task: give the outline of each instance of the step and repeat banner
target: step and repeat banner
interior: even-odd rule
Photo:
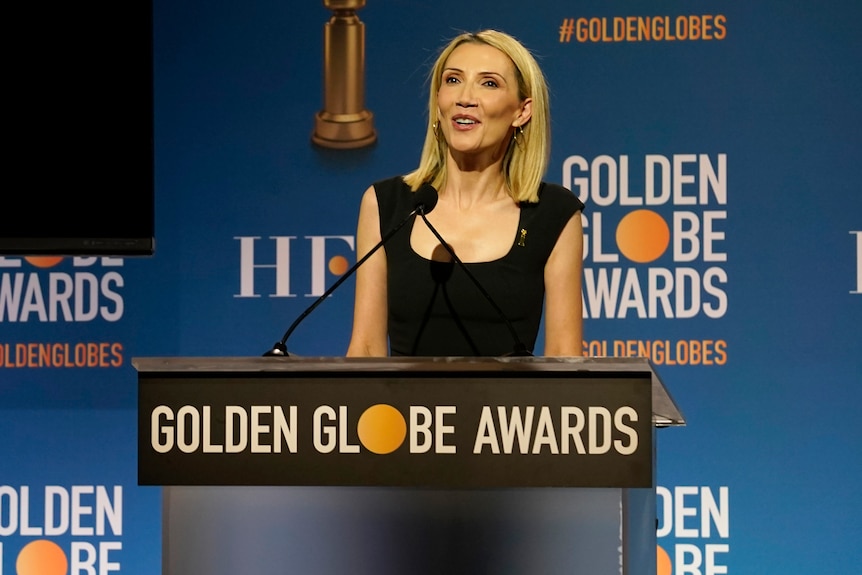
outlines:
[[[260,356],[355,260],[355,229],[360,196],[371,182],[415,168],[427,119],[427,73],[440,47],[458,32],[494,28],[513,34],[535,52],[551,87],[553,146],[547,180],[567,186],[585,202],[584,305],[586,355],[650,357],[687,419],[687,426],[657,430],[658,575],[851,573],[859,566],[862,430],[858,416],[862,367],[862,77],[862,8],[857,2],[598,1],[426,0],[154,1],[156,252],[151,258],[0,256],[0,575],[153,574],[161,569],[161,488],[137,485],[135,356]],[[343,356],[351,327],[353,282],[349,280],[300,324],[287,344],[292,355]],[[347,42],[325,49],[329,20]],[[345,106],[358,120],[348,127],[337,121]],[[117,181],[117,203],[123,202],[123,181]]]

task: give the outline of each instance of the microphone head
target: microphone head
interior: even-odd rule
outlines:
[[[434,208],[438,200],[438,192],[434,187],[427,183],[421,185],[419,189],[415,192],[414,203],[414,208],[425,214],[430,213]]]

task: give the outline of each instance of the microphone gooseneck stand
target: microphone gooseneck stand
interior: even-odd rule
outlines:
[[[271,349],[264,353],[262,357],[277,356],[289,356],[286,344],[287,340],[300,323],[306,317],[330,295],[368,259],[405,225],[408,221],[418,213],[421,213],[423,218],[425,213],[430,213],[436,205],[438,197],[437,192],[432,186],[425,184],[415,192],[414,209],[396,226],[387,233],[376,245],[359,260],[301,314],[293,322],[279,341],[275,343]]]

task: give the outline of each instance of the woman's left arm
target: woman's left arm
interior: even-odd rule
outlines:
[[[581,356],[583,343],[582,290],[583,255],[583,236],[582,215],[579,210],[569,220],[558,238],[545,267],[544,273],[545,287],[545,356]]]

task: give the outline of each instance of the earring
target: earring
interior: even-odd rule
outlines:
[[[516,144],[520,146],[524,146],[524,132],[523,127],[519,125],[513,132],[513,139]]]
[[[435,121],[432,125],[432,130],[435,136],[435,138],[439,139],[438,128],[438,123],[436,122]]]

